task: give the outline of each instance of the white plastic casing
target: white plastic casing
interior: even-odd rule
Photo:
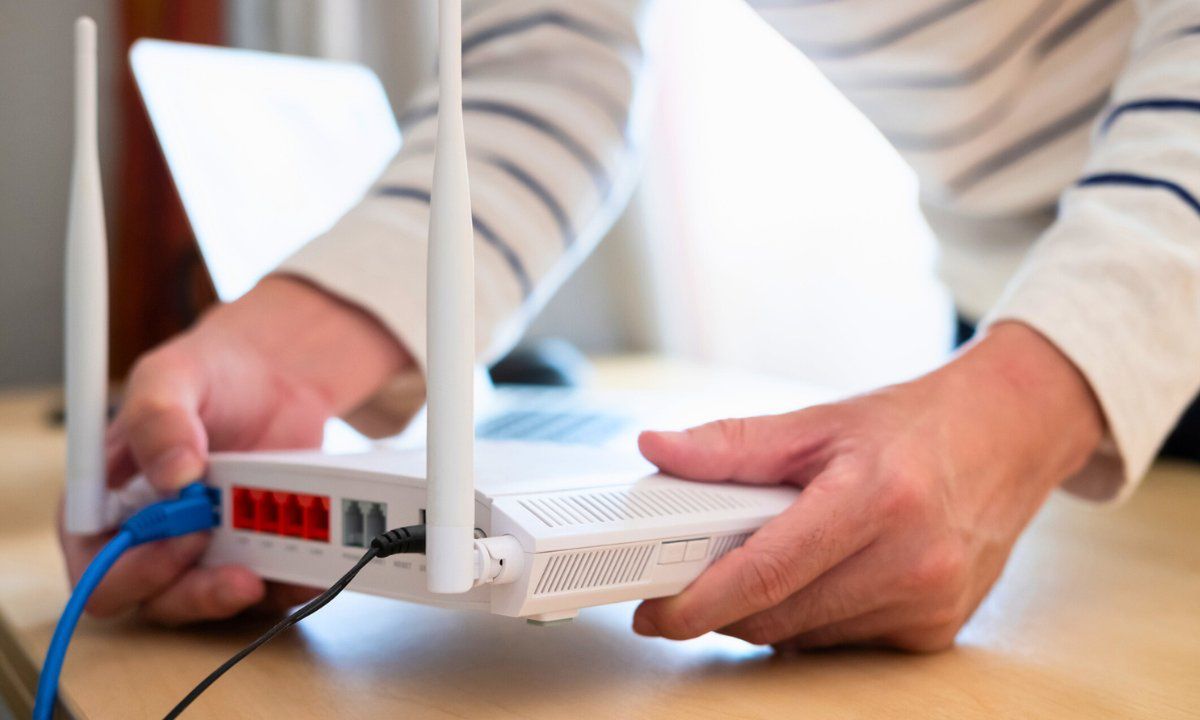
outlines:
[[[460,593],[469,590],[475,583],[473,545],[474,518],[472,514],[474,418],[473,406],[475,303],[474,239],[462,107],[461,46],[461,0],[439,0],[439,85],[438,128],[431,197],[427,281],[427,477],[431,478],[428,489],[428,590],[437,593]]]
[[[426,604],[483,610],[502,615],[547,620],[569,617],[584,607],[678,593],[710,563],[742,544],[753,531],[785,509],[797,497],[797,489],[690,482],[647,473],[648,465],[593,448],[517,442],[479,442],[477,448],[475,524],[492,539],[508,536],[520,547],[521,567],[507,572],[501,583],[476,587],[462,594],[442,595],[428,590],[426,556],[400,555],[372,562],[358,577],[351,589]],[[339,456],[313,452],[214,455],[209,481],[223,493],[223,520],[205,562],[245,564],[270,579],[323,587],[334,581],[363,553],[362,546],[346,546],[340,509],[348,500],[386,505],[387,528],[419,523],[425,497],[423,451],[379,451]],[[333,510],[328,543],[233,527],[231,498],[235,487],[328,496]]]
[[[105,484],[105,454],[104,441],[107,405],[108,301],[107,270],[107,246],[97,141],[96,26],[90,18],[80,17],[75,24],[75,51],[74,146],[65,257],[65,373],[67,440],[66,498],[64,523],[67,531],[76,534],[94,534],[111,528],[116,521],[117,507]]]

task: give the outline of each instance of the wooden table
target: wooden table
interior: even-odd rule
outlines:
[[[500,617],[432,609],[350,593],[264,648],[220,681],[194,707],[189,717],[246,718],[388,717],[607,720],[631,718],[1088,718],[1200,718],[1200,468],[1162,463],[1130,502],[1117,509],[1098,509],[1059,496],[1052,500],[1020,543],[1004,577],[950,652],[928,656],[848,650],[786,658],[715,634],[686,643],[636,637],[629,629],[632,604],[585,610],[573,624],[544,628]],[[0,399],[0,691],[21,718],[29,715],[36,671],[68,589],[51,527],[62,469],[63,435],[45,424],[49,393],[9,394]],[[84,619],[68,655],[61,691],[70,714],[83,718],[158,718],[202,676],[264,628],[263,622],[238,621],[177,630],[145,627],[130,619],[102,622]],[[691,383],[707,376],[699,371],[663,373],[652,365],[624,363],[601,371],[615,385]]]

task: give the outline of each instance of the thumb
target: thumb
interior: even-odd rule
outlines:
[[[688,479],[707,481],[733,481],[749,483],[771,483],[793,479],[819,458],[824,436],[816,431],[808,410],[781,415],[726,419],[708,423],[680,432],[643,431],[638,440],[639,448],[645,458],[665,473]]]

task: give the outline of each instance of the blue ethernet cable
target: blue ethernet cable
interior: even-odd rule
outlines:
[[[70,639],[90,597],[109,570],[128,549],[146,543],[209,529],[220,523],[219,492],[198,482],[184,487],[177,497],[153,503],[140,510],[122,524],[121,528],[93,559],[79,580],[60,618],[50,643],[39,680],[32,720],[52,720],[58,682]]]

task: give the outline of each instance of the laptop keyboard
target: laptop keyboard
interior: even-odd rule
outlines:
[[[617,435],[626,423],[624,418],[610,414],[536,410],[511,410],[484,421],[477,429],[477,437],[492,440],[524,440],[586,445],[602,445]]]

